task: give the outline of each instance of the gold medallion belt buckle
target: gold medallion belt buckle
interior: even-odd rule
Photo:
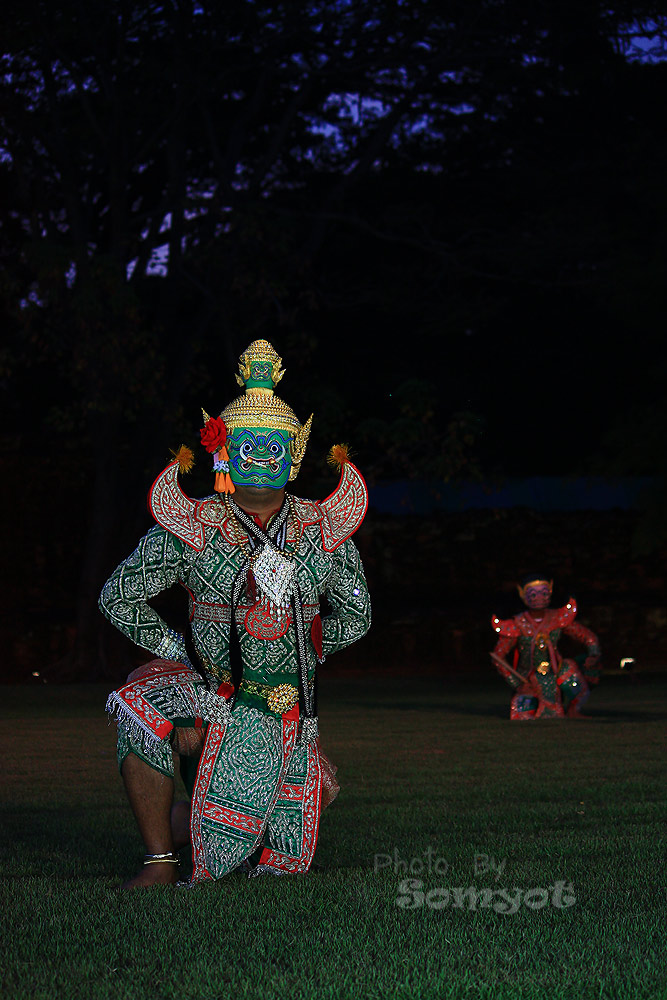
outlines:
[[[283,683],[273,686],[262,684],[249,680],[242,680],[240,688],[249,694],[265,698],[269,709],[278,714],[282,714],[297,704],[299,697],[298,687],[288,683]]]
[[[298,703],[299,696],[299,692],[297,687],[288,683],[282,683],[271,689],[267,697],[267,707],[272,711],[281,714],[289,710]]]

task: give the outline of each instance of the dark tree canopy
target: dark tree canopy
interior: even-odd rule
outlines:
[[[10,2],[1,12],[4,42],[0,143],[0,248],[5,266],[1,302],[10,345],[2,354],[2,374],[15,399],[4,425],[22,487],[34,486],[32,455],[39,440],[41,478],[60,483],[60,530],[81,563],[76,656],[90,664],[97,641],[95,594],[114,561],[122,556],[140,524],[128,514],[173,446],[195,437],[199,404],[213,412],[230,398],[236,356],[249,340],[264,335],[276,343],[290,370],[283,392],[301,415],[317,410],[305,486],[324,475],[322,457],[334,439],[350,438],[374,476],[521,471],[527,460],[506,442],[523,433],[537,472],[548,459],[557,472],[586,468],[609,419],[610,396],[631,407],[656,375],[643,350],[659,344],[656,318],[665,313],[665,139],[654,118],[667,92],[666,17],[657,4],[496,0],[274,3],[228,2]],[[578,428],[577,446],[542,448],[559,425]],[[425,437],[434,444],[424,465],[418,445]],[[194,489],[210,490],[204,462]],[[525,415],[546,411],[542,425]]]

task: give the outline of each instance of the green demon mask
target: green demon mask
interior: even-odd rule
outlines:
[[[292,467],[292,458],[290,450],[291,435],[287,431],[262,427],[238,427],[229,431],[227,437],[227,447],[229,455],[229,474],[235,486],[279,489],[285,486],[289,478]]]

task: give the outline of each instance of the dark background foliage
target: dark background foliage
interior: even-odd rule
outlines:
[[[10,525],[9,628],[28,624],[54,591],[69,595],[52,614],[71,676],[92,676],[114,658],[110,633],[101,627],[95,607],[99,586],[147,525],[142,506],[146,488],[180,442],[196,445],[200,405],[216,414],[233,395],[236,358],[250,340],[264,336],[276,345],[288,370],[280,390],[302,419],[315,410],[314,431],[298,489],[305,495],[329,488],[323,456],[335,440],[349,440],[370,479],[538,474],[647,474],[658,477],[638,539],[646,552],[664,544],[665,407],[662,329],[665,306],[666,139],[660,118],[667,94],[664,15],[659,4],[497,0],[274,3],[251,2],[9,2],[3,6],[0,191],[1,308],[6,337],[0,367],[6,405],[1,429],[8,467],[5,521]],[[203,452],[189,487],[194,496],[211,492],[207,460]]]

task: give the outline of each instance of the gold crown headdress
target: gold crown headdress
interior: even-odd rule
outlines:
[[[290,451],[292,462],[289,479],[296,479],[305,452],[312,424],[313,414],[302,426],[290,407],[273,392],[274,388],[286,373],[282,366],[282,360],[270,343],[265,340],[255,340],[241,355],[239,361],[239,372],[236,376],[237,383],[245,388],[245,393],[229,403],[220,415],[227,428],[231,430],[241,427],[265,427],[289,432],[290,438]]]

